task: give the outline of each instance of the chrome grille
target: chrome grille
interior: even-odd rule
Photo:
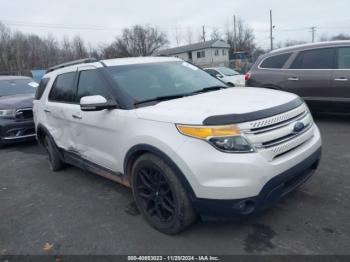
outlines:
[[[296,108],[281,114],[255,121],[243,123],[239,125],[244,135],[256,149],[261,154],[270,161],[298,147],[313,137],[313,119],[308,109],[305,104],[304,104]],[[299,132],[294,132],[294,125],[299,122],[304,123],[304,129]]]

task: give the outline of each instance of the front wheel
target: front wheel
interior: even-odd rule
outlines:
[[[164,161],[152,154],[147,153],[138,158],[132,168],[132,188],[136,204],[148,223],[161,232],[168,234],[175,234],[180,232],[195,222],[197,216],[185,191],[181,183],[175,173]]]

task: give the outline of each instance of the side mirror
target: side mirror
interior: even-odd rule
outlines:
[[[100,111],[106,109],[112,109],[117,108],[117,103],[111,100],[107,101],[108,100],[104,97],[100,95],[96,95],[92,96],[86,96],[81,98],[80,101],[80,107],[82,111]]]
[[[216,78],[222,78],[224,77],[220,74],[216,74]]]

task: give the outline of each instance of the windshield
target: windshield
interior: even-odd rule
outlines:
[[[158,98],[156,97],[173,96],[193,93],[209,87],[218,86],[225,86],[222,82],[214,78],[207,73],[196,67],[186,62],[180,61],[178,62],[164,62],[132,65],[107,67],[107,69],[116,83],[121,88],[137,101],[143,101]]]
[[[219,71],[223,74],[227,76],[231,76],[238,75],[240,74],[238,72],[233,70],[229,68],[223,67],[219,68]]]
[[[33,80],[29,79],[11,79],[9,80],[0,80],[0,97],[3,96],[8,96],[22,94],[34,94],[35,92],[35,83]]]

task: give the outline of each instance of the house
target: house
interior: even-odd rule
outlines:
[[[174,56],[190,62],[198,66],[202,67],[225,66],[229,66],[229,53],[230,45],[222,40],[211,40],[209,41],[201,42],[183,46],[168,49],[160,50],[156,55],[169,56]]]

